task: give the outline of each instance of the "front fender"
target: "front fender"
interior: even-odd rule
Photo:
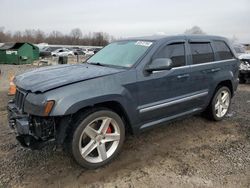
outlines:
[[[86,107],[90,107],[95,105],[98,104],[106,102],[116,102],[120,104],[127,112],[128,110],[128,104],[127,106],[126,102],[123,97],[117,94],[111,94],[113,95],[108,95],[96,97],[94,98],[86,99],[79,101],[78,101],[73,104],[68,108],[64,108],[64,110],[63,114],[66,115],[73,114],[82,109]]]
[[[136,77],[135,70],[130,71],[125,71],[118,74],[96,78],[97,79],[92,79],[67,85],[47,91],[44,93],[39,94],[31,93],[29,95],[29,103],[33,105],[25,105],[28,113],[35,115],[42,115],[33,111],[33,107],[34,105],[41,106],[45,101],[52,100],[56,101],[49,116],[64,116],[76,113],[78,111],[86,107],[87,107],[106,102],[114,102],[118,103],[123,109],[127,115],[131,123],[138,123],[137,114],[137,96]]]
[[[77,83],[69,85],[52,90],[45,93],[47,100],[55,100],[55,104],[49,116],[63,116],[76,113],[78,111],[83,108],[96,105],[97,104],[105,102],[116,102],[120,104],[128,115],[132,121],[136,121],[137,106],[136,87],[135,82],[136,78],[134,72],[128,72],[117,75],[109,76]]]

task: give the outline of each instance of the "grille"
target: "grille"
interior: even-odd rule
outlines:
[[[15,103],[16,107],[20,110],[22,110],[24,102],[25,97],[25,93],[21,91],[18,89],[16,90],[15,99]]]

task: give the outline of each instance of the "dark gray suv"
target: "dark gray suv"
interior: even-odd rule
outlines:
[[[57,145],[62,146],[70,151],[76,161],[81,165],[88,168],[97,168],[111,161],[119,153],[125,138],[125,133],[136,133],[173,120],[205,111],[208,116],[215,121],[222,120],[228,111],[230,103],[238,84],[239,61],[236,57],[234,52],[225,38],[215,36],[179,35],[180,36],[135,38],[111,43],[89,59],[84,64],[68,65],[63,65],[41,68],[15,77],[15,83],[17,87],[17,92],[14,100],[10,101],[8,105],[10,127],[16,131],[16,137],[22,145],[33,149],[38,148],[50,141],[55,141]]]

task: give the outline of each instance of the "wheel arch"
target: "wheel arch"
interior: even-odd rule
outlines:
[[[231,93],[231,97],[233,97],[234,93],[233,84],[231,80],[227,79],[228,80],[223,80],[218,83],[211,92],[211,94],[209,98],[207,105],[206,103],[206,108],[204,109],[207,109],[209,105],[210,105],[212,101],[214,96],[219,88],[223,87],[224,86],[228,87]]]
[[[131,124],[131,120],[126,110],[122,104],[118,101],[114,100],[108,100],[110,101],[106,101],[97,103],[80,108],[78,111],[71,115],[76,116],[77,116],[80,114],[88,112],[95,111],[95,109],[100,108],[98,109],[105,108],[115,112],[116,113],[121,117],[124,122],[126,131],[133,134],[133,130]]]
[[[234,91],[232,81],[230,80],[224,80],[220,82],[219,82],[216,87],[214,93],[215,94],[217,90],[221,87],[225,86],[229,88],[230,91],[232,96],[234,95]]]
[[[124,121],[126,130],[130,132],[131,133],[133,133],[133,130],[131,126],[131,122],[129,118],[128,114],[122,105],[122,104],[117,101],[105,101],[107,102],[98,103],[93,106],[95,108],[101,107],[110,109],[111,110],[117,113],[122,119]]]

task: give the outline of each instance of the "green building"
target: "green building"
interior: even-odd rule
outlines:
[[[39,59],[39,48],[29,43],[23,43],[17,42],[19,43],[5,43],[4,45],[0,46],[0,64],[27,64],[31,63],[35,60]]]

